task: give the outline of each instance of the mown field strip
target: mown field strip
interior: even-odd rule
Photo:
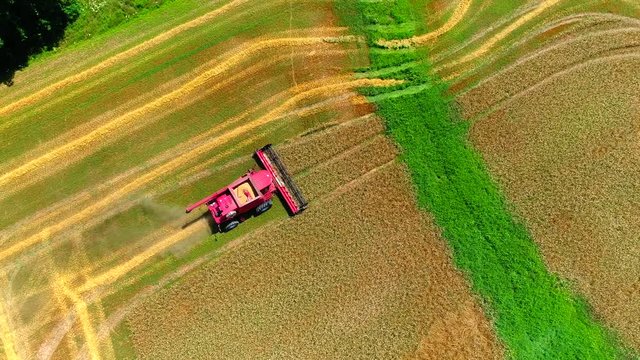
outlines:
[[[211,53],[217,46],[227,49],[230,40],[224,35],[212,42],[206,42],[206,46],[193,49],[189,47],[202,41],[202,33],[209,32],[214,28],[245,21],[244,17],[248,11],[244,11],[225,19],[221,26],[216,22],[213,27],[208,27],[174,44],[177,49],[172,48],[156,50],[149,57],[142,54],[135,59],[136,61],[118,70],[113,69],[106,74],[91,79],[80,86],[76,86],[70,91],[65,91],[33,108],[11,117],[0,119],[0,132],[7,131],[14,133],[19,130],[20,123],[25,122],[27,126],[34,126],[34,122],[43,116],[49,116],[50,110],[53,123],[47,122],[48,128],[66,113],[60,111],[79,100],[78,109],[65,111],[84,119],[84,115],[80,111],[80,107],[92,111],[97,116],[93,102],[101,102],[105,99],[113,96],[120,101],[128,100],[120,96],[122,92],[137,94],[147,92],[148,88],[140,88],[140,83],[155,79],[165,74],[168,68],[177,67],[192,59],[196,59],[203,53],[207,52]],[[333,27],[312,27],[282,31],[270,34],[268,38],[262,37],[247,39],[250,43],[270,38],[300,37],[309,36],[336,36],[341,34],[344,29]],[[209,63],[214,64],[238,49],[234,49],[230,52],[226,52],[219,56],[215,54],[206,58],[212,59]],[[275,3],[270,2],[262,6],[252,7],[250,12],[254,14],[267,9]],[[182,76],[192,76],[205,71],[206,67],[199,66]],[[93,100],[87,101],[86,96],[95,93],[100,93]],[[182,52],[186,46],[187,52],[179,56],[175,57],[175,51]],[[12,148],[12,155],[23,153],[21,147],[18,151]],[[159,59],[163,59],[162,64],[155,64]],[[17,141],[29,141],[21,137]],[[71,123],[76,124],[78,120],[74,119]],[[157,91],[155,85],[150,87]],[[199,40],[191,39],[198,36]],[[105,105],[111,108],[111,103]],[[54,130],[54,135],[60,135]],[[152,68],[148,70],[150,64]]]
[[[199,36],[201,32],[197,32],[181,39],[171,47],[158,49],[148,49],[147,52],[153,52],[152,56],[146,57],[144,51],[128,61],[127,66],[110,68],[108,72],[87,79],[68,91],[62,91],[53,97],[44,99],[34,107],[35,114],[47,113],[49,109],[56,109],[83,94],[95,92],[95,88],[108,83],[117,83],[118,77],[122,78],[123,74],[130,73],[134,69],[142,71],[157,58],[170,58],[176,49],[189,43],[195,43],[194,37]],[[221,21],[212,24],[212,28],[223,28],[230,23],[243,22],[248,14],[263,11],[270,11],[269,8],[284,1],[278,0],[249,8]],[[22,122],[33,119],[34,111],[27,110],[10,117],[6,117],[0,120],[0,132],[18,125]],[[322,27],[315,27],[311,29],[295,29],[299,30],[313,30],[312,34],[307,35],[330,35],[323,33],[328,30],[333,36],[340,28],[327,29]],[[273,37],[300,37],[306,34],[297,34],[293,30],[270,34]],[[111,95],[119,88],[111,86],[104,95]],[[192,76],[198,69],[202,69],[202,65],[182,76]],[[224,36],[220,43],[208,45],[215,46],[224,44]],[[208,26],[201,31],[212,31]],[[208,63],[220,61],[217,57]],[[198,52],[207,50],[199,49]],[[259,41],[260,37],[254,40]]]
[[[189,29],[200,26],[223,14],[229,10],[248,2],[248,0],[234,0],[229,3],[219,8],[197,18],[173,28],[155,37],[107,59],[96,65],[75,75],[66,78],[48,86],[43,89],[4,107],[0,108],[0,116],[6,115],[22,107],[33,103],[42,99],[71,84],[77,83],[97,75],[101,71],[120,63],[165,41]]]
[[[447,42],[447,46],[441,49],[439,48],[432,54],[429,57],[434,65],[438,65],[451,59],[463,55],[458,55],[459,53],[481,41],[495,31],[500,28],[505,26],[521,17],[535,8],[537,4],[532,1],[521,6],[510,13],[496,19],[485,28],[485,27],[471,34],[463,40],[452,42]],[[466,26],[473,26],[474,22],[482,21],[483,11],[472,11],[463,23]],[[438,42],[432,42],[433,46],[437,46]]]
[[[206,234],[208,230],[208,223],[203,219],[177,232],[156,241],[153,245],[134,257],[119,265],[91,278],[83,285],[77,289],[78,292],[83,293],[91,290],[99,286],[103,286],[108,285],[116,281],[152,257],[189,237],[198,234]]]
[[[533,10],[520,17],[515,21],[481,44],[481,46],[468,54],[451,62],[447,62],[446,64],[433,70],[437,72],[441,72],[445,69],[457,66],[464,63],[474,60],[485,54],[490,50],[498,43],[508,36],[513,32],[558,3],[563,0],[544,0]]]
[[[54,139],[43,144],[0,167],[0,169],[8,172],[10,168],[19,168],[23,164],[27,164],[34,159],[38,159],[49,156],[50,153],[55,153],[81,139],[91,136],[104,127],[111,127],[111,123],[126,117],[123,121],[128,121],[128,126],[120,126],[115,130],[111,131],[109,135],[93,142],[93,146],[85,146],[74,151],[73,158],[80,160],[94,153],[101,148],[115,142],[120,138],[136,130],[160,120],[168,115],[190,106],[213,94],[242,80],[252,76],[289,58],[292,55],[279,55],[251,65],[214,84],[203,89],[197,88],[188,93],[182,95],[180,101],[167,108],[164,104],[156,105],[156,100],[149,101],[155,93],[144,95],[145,103],[137,103],[139,107],[131,110],[129,104],[124,105],[121,110],[110,111]],[[3,194],[7,196],[45,178],[69,165],[63,162],[53,164],[49,163],[44,170],[38,171],[22,181],[19,187],[14,187]],[[346,54],[344,49],[317,49],[314,57],[330,57]],[[219,65],[216,59],[198,69],[203,70]],[[309,52],[295,51],[293,56],[306,56]],[[144,117],[144,108],[151,108],[151,115]],[[171,81],[174,86],[164,87],[168,89],[175,89],[177,82]]]
[[[129,127],[149,113],[158,109],[167,107],[200,87],[213,78],[231,69],[264,49],[293,46],[302,46],[326,43],[340,43],[358,41],[357,37],[351,36],[325,37],[291,38],[265,40],[248,46],[236,52],[227,59],[215,67],[205,72],[181,87],[139,108],[112,120],[91,132],[22,165],[0,176],[0,189],[10,187],[14,189],[21,187],[20,182],[28,175],[35,175],[39,169],[50,168],[62,169],[79,160],[75,153],[93,150],[94,151],[104,145],[107,139],[111,140],[128,132]]]
[[[0,262],[32,246],[46,240],[63,230],[78,223],[109,206],[116,200],[125,196],[156,180],[165,174],[173,171],[196,158],[226,143],[235,138],[277,119],[286,111],[292,108],[301,101],[318,96],[334,94],[338,91],[344,91],[363,86],[391,86],[399,84],[403,81],[393,80],[371,79],[355,79],[347,82],[323,86],[294,95],[279,107],[259,118],[224,133],[211,139],[197,148],[187,153],[182,154],[136,179],[76,213],[66,220],[55,225],[50,226],[10,247],[0,251]]]
[[[386,40],[382,39],[377,41],[377,44],[383,47],[390,48],[399,48],[424,45],[430,41],[433,40],[454,28],[465,16],[471,6],[473,0],[458,0],[458,4],[451,17],[447,21],[447,22],[440,27],[430,32],[407,39],[393,40]]]

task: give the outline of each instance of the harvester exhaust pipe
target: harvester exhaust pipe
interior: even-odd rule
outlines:
[[[265,169],[271,172],[276,186],[285,203],[290,214],[295,215],[300,213],[308,207],[308,202],[304,197],[301,191],[289,173],[286,167],[280,157],[270,143],[260,149],[255,153]]]

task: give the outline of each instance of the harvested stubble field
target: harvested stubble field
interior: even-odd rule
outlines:
[[[632,1],[561,1],[519,2],[477,1],[478,11],[472,11],[452,30],[431,42],[429,57],[434,61],[439,74],[450,79],[463,115],[473,123],[470,137],[518,214],[531,232],[549,268],[568,281],[574,291],[584,297],[595,315],[629,346],[640,349],[640,224],[638,220],[640,155],[638,151],[638,136],[640,128],[640,4]],[[469,41],[458,41],[463,35]]]
[[[162,358],[180,358],[220,354],[242,344],[244,354],[295,355],[303,350],[317,357],[331,354],[346,358],[380,356],[493,358],[502,355],[501,346],[462,275],[454,269],[449,252],[430,219],[417,211],[403,167],[395,162],[396,148],[382,135],[383,125],[355,88],[399,86],[400,80],[352,76],[349,69],[368,63],[357,45],[362,40],[337,24],[333,1],[272,1],[255,5],[243,0],[221,1],[204,4],[187,0],[178,0],[99,37],[45,57],[17,75],[13,88],[0,88],[0,321],[1,359]],[[290,221],[281,206],[227,234],[211,235],[204,212],[185,217],[182,207],[232,180],[254,164],[249,154],[268,141],[276,143],[312,201],[310,212]]]
[[[344,183],[336,189],[330,185],[315,197],[307,213],[294,221],[278,221],[245,237],[243,246],[194,272],[166,291],[157,294],[135,309],[130,318],[133,340],[143,359],[176,358],[187,353],[190,358],[305,358],[333,359],[342,358],[444,358],[455,353],[460,358],[497,358],[500,354],[500,349],[481,310],[469,294],[464,280],[451,266],[447,248],[429,219],[416,212],[409,185],[403,166],[393,161],[377,167],[366,160],[372,155],[389,156],[384,145],[346,158],[339,156],[326,163],[337,172],[323,172],[320,181],[326,184]],[[353,160],[368,165],[369,171],[347,183],[340,172],[347,173]]]

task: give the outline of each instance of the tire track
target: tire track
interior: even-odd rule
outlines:
[[[428,42],[437,38],[449,31],[459,23],[466,15],[472,3],[472,0],[459,0],[459,3],[451,17],[447,21],[447,22],[437,29],[428,33],[407,39],[393,40],[381,40],[377,41],[377,44],[383,47],[390,48],[400,48],[424,45]]]
[[[109,207],[113,202],[138,190],[144,186],[153,182],[165,174],[174,171],[200,156],[236,138],[256,129],[261,126],[270,123],[279,118],[283,113],[292,108],[299,102],[318,96],[335,94],[336,92],[349,90],[360,87],[377,86],[393,86],[403,82],[395,80],[369,79],[357,79],[346,82],[322,86],[295,95],[280,106],[255,120],[230,130],[209,140],[197,148],[189,152],[178,155],[170,161],[156,168],[123,186],[112,193],[100,199],[61,222],[48,227],[33,235],[11,246],[0,251],[0,262],[46,240],[65,229],[80,223],[91,216]]]
[[[72,84],[83,81],[97,74],[103,70],[122,62],[163,42],[187,30],[200,26],[225,13],[230,10],[248,2],[248,0],[234,0],[229,3],[219,8],[190,21],[169,30],[130,49],[115,55],[84,71],[48,86],[35,93],[6,106],[0,108],[0,116],[6,115],[51,95],[61,89]]]
[[[57,285],[61,290],[61,291],[73,304],[75,308],[76,316],[80,321],[87,347],[88,347],[89,353],[92,359],[100,359],[100,349],[94,328],[92,324],[91,317],[88,310],[87,303],[76,293],[68,288],[66,284],[61,280]]]
[[[303,46],[327,43],[336,43],[353,42],[359,39],[354,36],[344,36],[340,37],[323,37],[287,38],[264,40],[238,51],[220,64],[197,77],[181,87],[139,108],[129,112],[103,125],[89,133],[26,163],[0,176],[0,189],[10,187],[15,191],[23,187],[24,181],[26,176],[33,176],[43,169],[59,171],[78,161],[80,158],[77,153],[93,152],[105,145],[107,141],[112,141],[127,134],[132,126],[143,126],[144,122],[136,125],[136,120],[140,120],[146,115],[159,109],[174,105],[177,101],[204,86],[207,82],[216,77],[239,65],[246,60],[266,49],[294,46]]]

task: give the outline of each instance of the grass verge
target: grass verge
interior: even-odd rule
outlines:
[[[370,48],[370,69],[378,71],[392,66],[398,71],[391,70],[383,76],[408,80],[402,89],[361,89],[377,106],[377,111],[385,120],[388,133],[402,149],[402,158],[409,167],[420,206],[431,212],[453,250],[455,264],[466,273],[474,289],[484,300],[485,310],[493,319],[497,333],[505,343],[511,357],[519,359],[606,359],[623,358],[629,355],[610,332],[593,319],[585,302],[556,276],[548,271],[527,229],[513,217],[501,192],[491,178],[481,158],[467,141],[468,124],[460,119],[452,98],[447,94],[448,84],[432,76],[425,54],[418,51],[374,49],[377,39],[405,38],[409,29],[404,23],[414,23],[418,18],[410,0],[376,2],[339,1],[337,7],[339,14],[355,31],[366,36]],[[418,66],[401,66],[418,59]]]

